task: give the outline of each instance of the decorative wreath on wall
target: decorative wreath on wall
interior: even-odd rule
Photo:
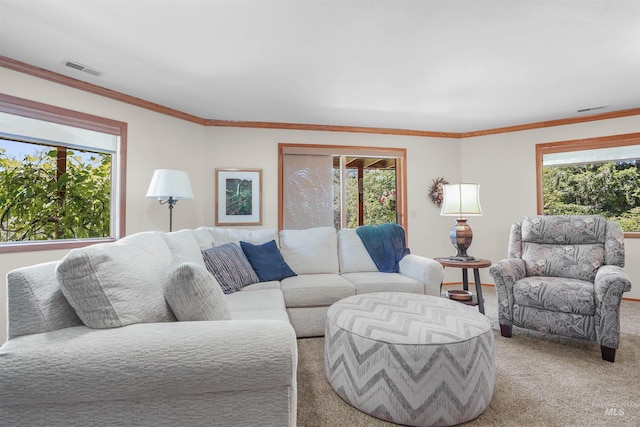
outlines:
[[[439,177],[433,180],[433,184],[429,188],[429,196],[433,203],[440,207],[441,207],[443,200],[443,185],[449,183],[443,177]]]

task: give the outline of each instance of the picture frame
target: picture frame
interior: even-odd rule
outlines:
[[[215,226],[234,225],[262,225],[262,169],[248,169],[216,168],[215,187]]]

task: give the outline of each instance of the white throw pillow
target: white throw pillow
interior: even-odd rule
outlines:
[[[230,312],[221,287],[211,273],[196,263],[186,262],[174,266],[168,274],[167,282],[165,286],[165,297],[178,321],[194,321],[227,320],[231,319]]]
[[[369,272],[377,272],[379,271],[361,239],[354,229],[341,229],[338,233],[339,259],[340,263],[340,273]]]
[[[99,244],[72,250],[59,262],[56,268],[56,274],[64,295],[85,325],[92,328],[112,328],[138,323],[176,321],[164,297],[164,286],[167,268],[172,260],[172,255],[160,232],[145,232],[128,236],[116,242]]]
[[[303,230],[282,230],[280,233],[280,249],[285,261],[293,271],[299,274],[321,274],[328,273],[339,274],[339,269],[337,235],[336,230],[332,227],[319,227]]]

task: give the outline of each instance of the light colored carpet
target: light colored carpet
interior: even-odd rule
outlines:
[[[602,361],[598,344],[540,334],[514,327],[512,339],[501,337],[498,330],[496,298],[493,287],[482,287],[486,298],[485,310],[494,327],[496,342],[495,365],[496,373],[494,394],[490,405],[482,415],[463,425],[475,426],[640,426],[640,303],[624,301],[621,308],[621,340],[614,363]],[[298,375],[298,427],[378,427],[395,425],[367,415],[345,403],[334,391],[325,378],[323,360],[323,338],[298,339],[299,358]]]

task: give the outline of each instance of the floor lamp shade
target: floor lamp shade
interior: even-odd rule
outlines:
[[[146,195],[149,198],[156,198],[159,200],[168,200],[171,196],[174,200],[187,199],[192,199],[193,195],[188,174],[184,171],[164,169],[157,169],[154,173]]]
[[[467,254],[467,250],[471,244],[473,235],[472,231],[466,220],[466,216],[478,216],[482,215],[482,211],[479,198],[479,184],[458,183],[460,184],[447,184],[443,185],[443,201],[441,215],[448,216],[457,216],[456,222],[451,230],[450,237],[452,244],[457,250],[457,254],[449,259],[460,261],[471,261],[476,259]]]
[[[165,169],[157,169],[154,173],[146,195],[147,198],[155,198],[159,200],[161,204],[168,204],[170,212],[170,225],[169,230],[172,231],[172,210],[177,201],[183,199],[193,199],[193,194],[187,172],[182,171]]]

